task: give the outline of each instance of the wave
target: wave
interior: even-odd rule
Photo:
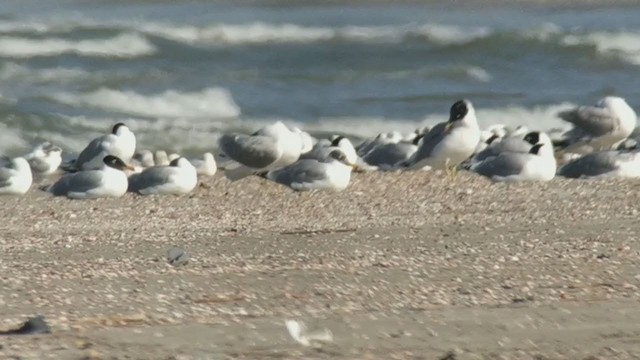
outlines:
[[[28,144],[20,130],[10,127],[0,122],[0,155],[9,154],[17,149],[23,150],[27,148]]]
[[[156,52],[156,48],[142,35],[134,33],[124,33],[117,36],[105,39],[75,40],[70,40],[58,38],[48,38],[38,39],[18,37],[0,37],[0,57],[22,58],[52,56],[63,54],[76,54],[85,56],[102,57],[132,58],[150,55]]]
[[[225,24],[210,25],[202,27],[186,26],[167,26],[163,24],[146,23],[140,26],[137,30],[153,35],[163,37],[171,40],[201,45],[237,45],[279,43],[309,43],[333,41],[372,43],[398,43],[413,38],[417,39],[421,38],[439,44],[460,44],[485,36],[490,32],[485,28],[466,29],[459,27],[434,24],[428,24],[416,26],[356,26],[334,27],[309,27],[292,24],[278,24],[254,23],[237,25]]]
[[[88,107],[137,116],[176,118],[232,118],[240,115],[240,109],[226,89],[220,88],[208,88],[198,92],[179,92],[170,90],[160,94],[150,95],[145,95],[130,91],[122,91],[102,88],[95,91],[81,94],[71,93],[61,93],[50,95],[53,100],[68,105],[79,107]]]
[[[635,65],[640,65],[640,31],[636,32],[596,32],[579,35],[568,35],[563,37],[562,41],[565,45],[570,46],[590,45],[595,47],[599,53],[620,58],[625,61]]]
[[[145,37],[153,36],[193,46],[243,46],[273,44],[308,44],[328,42],[364,43],[381,44],[388,43],[395,44],[407,42],[425,42],[440,47],[480,44],[489,52],[494,47],[505,47],[507,42],[528,48],[527,42],[549,44],[560,48],[593,47],[597,54],[615,57],[635,65],[640,65],[640,30],[603,31],[566,29],[554,24],[544,24],[539,26],[520,30],[448,25],[434,23],[387,26],[306,26],[295,24],[277,24],[258,22],[239,24],[216,23],[199,26],[149,21],[102,21],[78,18],[20,22],[8,20],[0,21],[0,34],[29,34],[38,36],[56,34],[77,33],[93,30],[104,30],[123,33],[114,38],[103,40],[86,40],[74,41],[55,38],[36,39],[10,36],[0,38],[0,55],[19,57],[51,55],[70,52],[93,56],[109,56],[134,57],[152,54],[157,50]]]
[[[86,79],[92,75],[92,73],[76,68],[72,68],[60,67],[40,69],[35,69],[20,65],[16,63],[8,62],[9,63],[0,64],[0,80],[6,81],[15,80],[21,80],[28,79],[35,82],[47,83],[52,82],[56,83],[74,81],[86,81]]]
[[[312,122],[298,122],[290,119],[274,118],[238,118],[233,120],[210,117],[156,117],[152,119],[125,116],[100,118],[57,115],[44,121],[37,121],[38,129],[14,129],[0,123],[0,152],[28,150],[29,144],[46,139],[62,146],[65,150],[76,152],[81,150],[89,140],[107,131],[117,122],[123,121],[135,132],[140,149],[146,148],[151,150],[162,149],[179,152],[189,155],[215,150],[218,138],[222,133],[235,132],[250,133],[267,124],[280,120],[290,126],[296,126],[318,137],[325,137],[331,134],[340,134],[350,137],[356,141],[382,133],[394,131],[409,135],[416,129],[425,126],[432,126],[447,119],[447,113],[434,113],[421,120],[383,118],[379,117],[343,117],[321,118]],[[575,106],[569,102],[549,105],[529,107],[515,106],[476,109],[481,128],[486,128],[494,124],[503,124],[513,127],[525,125],[532,129],[547,131],[553,129],[566,129],[570,126],[556,117],[557,112]]]

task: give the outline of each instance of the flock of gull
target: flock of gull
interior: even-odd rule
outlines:
[[[237,181],[250,176],[259,176],[299,191],[328,190],[343,191],[349,184],[353,171],[393,171],[442,170],[453,180],[459,170],[469,171],[496,181],[548,181],[558,176],[573,178],[640,177],[640,153],[629,138],[636,127],[637,115],[623,98],[610,96],[602,99],[594,106],[581,106],[559,113],[558,117],[573,125],[570,130],[555,134],[529,130],[525,125],[512,129],[503,125],[495,125],[483,130],[479,127],[473,106],[469,100],[456,101],[450,108],[449,119],[430,128],[417,129],[414,133],[404,135],[398,132],[384,133],[355,145],[347,137],[336,135],[328,139],[318,139],[297,128],[291,128],[280,122],[270,124],[249,135],[236,133],[222,135],[218,140],[218,154],[205,153],[203,158],[189,160],[177,154],[168,154],[164,151],[136,151],[136,136],[125,124],[117,123],[110,133],[94,139],[71,161],[62,163],[62,149],[48,142],[42,143],[25,156],[0,159],[0,194],[24,194],[31,188],[34,180],[47,182],[51,176],[58,174],[58,180],[38,188],[53,195],[79,199],[123,196],[127,191],[142,195],[165,194],[185,194],[195,190],[199,176],[213,176],[219,167],[230,181]]]

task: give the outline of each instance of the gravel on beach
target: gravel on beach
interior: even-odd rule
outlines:
[[[124,198],[81,201],[53,198],[35,189],[23,197],[2,197],[3,210],[0,214],[0,329],[14,328],[30,317],[43,314],[53,334],[0,337],[0,358],[31,359],[576,359],[630,359],[640,357],[640,307],[640,246],[637,240],[640,183],[634,180],[578,181],[555,179],[548,183],[495,184],[463,171],[453,182],[443,174],[419,171],[404,173],[356,173],[348,190],[338,193],[298,193],[256,177],[233,183],[220,176],[203,180],[194,193],[188,196],[144,197],[128,194]],[[297,343],[286,333],[285,320],[302,320],[314,329],[330,329],[334,341],[306,347]],[[166,257],[173,246],[188,254],[188,262],[172,267]]]

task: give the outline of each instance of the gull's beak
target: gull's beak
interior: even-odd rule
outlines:
[[[135,168],[132,166],[128,164],[124,164],[124,170],[135,171]]]
[[[347,164],[353,169],[351,170],[357,172],[361,170],[361,168],[356,164]]]

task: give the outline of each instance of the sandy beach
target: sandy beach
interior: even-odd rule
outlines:
[[[23,197],[2,198],[4,211],[0,215],[0,303],[3,329],[15,328],[28,317],[42,313],[52,329],[52,335],[1,337],[0,359],[596,359],[630,359],[639,357],[640,278],[637,230],[639,183],[630,180],[576,181],[557,179],[545,184],[493,184],[479,177],[462,173],[453,184],[437,173],[357,173],[347,191],[340,193],[297,193],[257,178],[231,183],[221,177],[204,180],[192,195],[181,197],[143,197],[127,194],[124,198],[81,201],[53,198],[36,190]],[[287,319],[302,320],[312,329],[330,329],[335,341],[306,347],[296,343],[287,333],[284,323]],[[166,262],[166,250],[175,245],[187,250],[191,258],[186,266],[174,267]]]

